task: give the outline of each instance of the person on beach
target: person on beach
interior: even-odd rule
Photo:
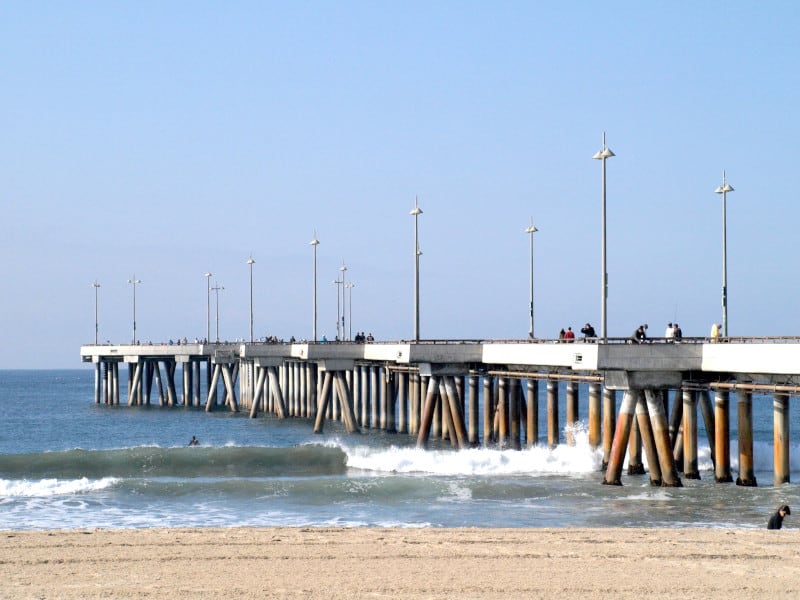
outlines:
[[[786,505],[782,505],[770,518],[767,525],[767,529],[771,530],[776,529],[781,529],[782,527],[783,520],[786,516],[791,514],[790,506]]]
[[[199,440],[197,440],[196,436],[193,435],[189,443],[189,446],[194,446],[199,445]]]

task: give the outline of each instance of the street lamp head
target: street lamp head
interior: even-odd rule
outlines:
[[[129,278],[128,283],[136,285],[142,283],[142,281],[135,278],[135,274],[133,278],[134,279],[130,279]]]
[[[313,237],[313,239],[308,243],[313,246],[317,246],[320,243],[317,237],[316,231],[315,230]]]
[[[419,207],[418,202],[418,198],[419,197],[415,196],[415,205],[414,209],[411,210],[409,214],[415,216],[415,217],[423,213],[422,209]]]
[[[734,191],[734,188],[728,184],[727,183],[722,186],[719,186],[714,192],[720,194]]]
[[[96,281],[92,284],[94,288],[99,288],[102,286]]]
[[[603,160],[615,156],[615,154],[608,148],[604,148],[600,151],[599,151],[592,156],[592,158],[598,160]]]
[[[247,264],[250,265],[256,264],[254,263],[256,262],[251,255],[247,261]]]
[[[343,274],[346,270],[347,272],[347,266],[346,268],[345,264],[343,260],[342,266],[339,269]]]
[[[210,278],[212,275],[212,273],[210,272],[206,272],[204,275],[205,277]]]

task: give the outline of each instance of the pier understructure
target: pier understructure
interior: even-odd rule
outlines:
[[[736,394],[739,468],[736,484],[755,487],[752,410],[753,394],[772,396],[774,421],[774,485],[789,483],[789,397],[800,394],[800,340],[793,338],[727,338],[722,343],[701,338],[672,343],[631,344],[626,340],[609,340],[607,344],[586,342],[465,340],[365,343],[258,343],[154,345],[88,345],[81,347],[81,360],[95,364],[94,401],[99,404],[120,404],[119,365],[127,365],[127,405],[134,406],[157,404],[164,407],[202,407],[211,410],[248,411],[251,418],[264,414],[309,420],[316,432],[322,432],[327,420],[340,421],[348,433],[357,434],[371,429],[416,437],[417,445],[425,448],[432,436],[460,448],[480,446],[519,449],[543,443],[555,448],[565,431],[566,443],[575,444],[572,425],[580,420],[579,386],[588,385],[588,442],[603,449],[604,484],[620,485],[625,456],[630,474],[643,474],[642,454],[644,450],[652,485],[681,486],[681,477],[698,480],[698,417],[703,419],[717,483],[732,482],[730,438],[730,392]],[[540,423],[539,390],[546,392],[544,423]],[[565,390],[565,420],[559,416],[559,389]]]

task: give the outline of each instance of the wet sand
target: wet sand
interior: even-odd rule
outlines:
[[[408,598],[645,598],[649,597],[706,598],[800,598],[800,530],[614,529],[423,529],[237,528],[229,529],[175,529],[0,532],[0,598],[301,598],[305,599]]]

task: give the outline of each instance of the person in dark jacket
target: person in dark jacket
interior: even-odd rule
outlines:
[[[768,522],[767,529],[781,529],[782,527],[783,520],[786,516],[791,514],[790,506],[786,505],[782,505],[770,518]]]

